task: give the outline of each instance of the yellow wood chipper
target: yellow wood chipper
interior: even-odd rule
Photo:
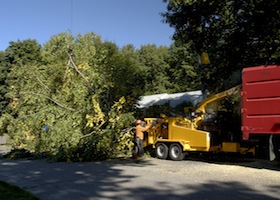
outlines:
[[[202,125],[203,121],[207,119],[212,113],[207,113],[207,107],[210,103],[217,102],[222,99],[240,90],[240,85],[230,89],[212,96],[203,100],[198,106],[191,118],[182,117],[182,116],[169,117],[162,114],[160,118],[144,118],[147,124],[153,123],[154,125],[148,130],[146,135],[144,139],[144,146],[147,147],[149,146],[155,149],[156,157],[162,159],[167,159],[168,157],[173,160],[182,160],[187,152],[233,152],[246,153],[250,152],[254,155],[254,147],[250,148],[246,147],[242,147],[238,142],[227,141],[223,141],[219,144],[213,145],[212,139],[211,132],[206,129],[204,130]]]

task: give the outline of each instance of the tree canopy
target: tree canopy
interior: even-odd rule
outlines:
[[[5,97],[5,96],[7,92],[7,87],[6,80],[9,68],[9,64],[7,60],[7,58],[4,53],[5,52],[0,52],[0,116],[5,111],[8,104],[8,100]]]
[[[130,142],[126,138],[131,136],[128,129],[135,118],[129,110],[143,91],[130,87],[138,77],[139,68],[130,58],[131,51],[123,49],[124,53],[120,53],[115,44],[101,41],[101,38],[93,33],[79,35],[75,38],[68,34],[63,33],[52,37],[42,48],[35,42],[29,40],[12,42],[5,52],[10,64],[9,72],[5,80],[7,88],[5,96],[9,101],[9,112],[3,113],[0,122],[1,130],[11,136],[11,143],[12,147],[24,148],[37,153],[44,153],[61,158],[73,160],[106,158],[112,156],[123,148],[128,146],[121,143]],[[122,78],[126,79],[125,83]]]
[[[163,15],[165,22],[175,29],[174,38],[176,45],[180,46],[184,44],[191,44],[191,48],[199,55],[204,51],[208,52],[210,59],[210,65],[205,65],[200,67],[200,77],[204,78],[203,82],[212,90],[215,88],[222,88],[228,86],[227,81],[230,75],[236,71],[240,71],[242,68],[252,66],[279,63],[280,24],[279,19],[280,15],[279,8],[279,1],[275,0],[268,1],[262,0],[228,0],[224,1],[220,0],[206,0],[202,1],[196,0],[170,0],[166,11]]]
[[[90,160],[103,159],[131,152],[133,135],[131,131],[135,118],[137,101],[141,95],[150,94],[181,92],[194,89],[197,85],[191,80],[195,77],[194,69],[191,65],[194,61],[191,52],[187,52],[186,48],[168,47],[151,45],[144,45],[137,50],[131,45],[127,45],[120,48],[112,42],[102,41],[100,36],[93,33],[80,34],[75,37],[67,33],[62,33],[52,36],[43,46],[39,45],[36,40],[27,40],[12,42],[5,52],[1,52],[0,68],[2,71],[0,80],[3,84],[0,91],[2,95],[0,100],[2,108],[0,122],[0,132],[8,134],[11,138],[10,143],[13,147],[26,149],[37,154],[42,154],[65,160]]]

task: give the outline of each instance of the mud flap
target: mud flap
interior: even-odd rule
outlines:
[[[269,138],[269,160],[272,161],[276,159],[275,151],[274,150],[273,139],[273,135],[271,134]]]

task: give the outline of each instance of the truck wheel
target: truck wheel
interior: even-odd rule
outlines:
[[[158,143],[157,145],[156,143],[156,154],[157,158],[162,159],[166,159],[168,156],[168,148],[166,144],[162,143]]]
[[[182,149],[180,145],[176,143],[174,143],[170,145],[169,154],[169,155],[172,160],[178,161],[182,160],[184,157],[184,152],[183,154]]]

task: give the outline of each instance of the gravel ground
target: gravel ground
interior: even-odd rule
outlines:
[[[221,162],[190,160],[179,161],[161,160],[154,158],[146,158],[137,162],[130,160],[117,160],[100,162],[78,163],[50,163],[45,160],[28,160],[24,159],[12,161],[8,160],[0,159],[0,180],[15,184],[33,193],[43,200],[53,200],[66,199],[70,200],[119,199],[134,199],[138,200],[147,199],[151,199],[155,200],[160,199],[185,199],[197,200],[204,199],[225,199],[229,200],[244,199],[248,200],[265,199],[280,199],[280,167],[279,163],[251,159],[244,160],[240,159],[226,162]]]

